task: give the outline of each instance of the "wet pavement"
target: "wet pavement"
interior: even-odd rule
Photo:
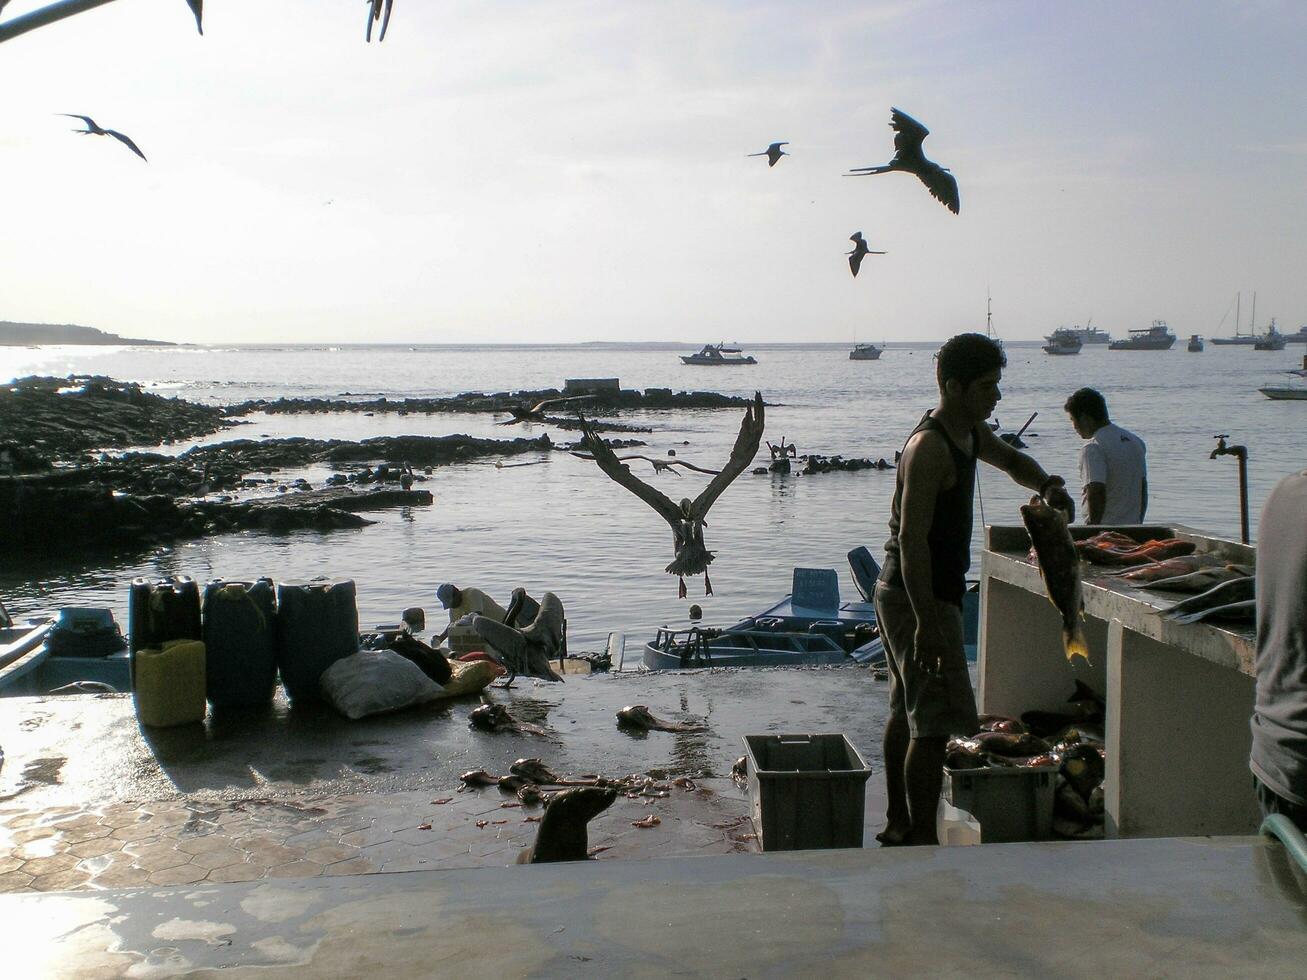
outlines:
[[[491,691],[518,719],[542,728],[544,735],[481,732],[466,722],[475,697],[351,723],[323,705],[292,708],[280,700],[265,711],[210,717],[204,724],[145,732],[137,725],[129,695],[4,698],[0,737],[7,758],[0,776],[0,891],[35,891],[230,882],[510,864],[534,836],[540,811],[495,788],[464,791],[458,775],[476,767],[503,775],[516,758],[537,756],[559,775],[653,773],[667,795],[624,797],[591,823],[590,843],[599,858],[692,856],[757,850],[746,795],[729,777],[744,734],[844,732],[877,771],[886,686],[861,667],[726,671],[578,676],[558,685],[519,679],[512,689]],[[707,722],[703,733],[627,733],[615,724],[615,712],[626,704],[646,704],[659,717]],[[879,828],[878,778],[868,783],[867,837]],[[651,813],[660,819],[652,829],[632,825]],[[677,776],[692,777],[688,787],[669,783]]]

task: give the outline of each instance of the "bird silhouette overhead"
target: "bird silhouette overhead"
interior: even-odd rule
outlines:
[[[769,163],[769,167],[774,167],[779,160],[784,155],[791,155],[786,151],[781,150],[781,146],[788,145],[788,141],[772,142],[766,150],[756,153],[746,154],[750,157],[761,156],[767,156]]]
[[[898,170],[916,175],[926,186],[932,195],[956,215],[960,210],[960,201],[957,183],[951,172],[925,157],[922,151],[922,144],[929,131],[926,127],[897,108],[892,108],[890,127],[896,132],[895,145],[896,153],[887,165],[853,168],[844,176],[865,176]]]
[[[609,477],[641,499],[666,520],[673,530],[674,560],[665,567],[665,572],[679,576],[679,597],[686,597],[685,575],[705,574],[705,595],[713,594],[707,568],[714,559],[714,553],[706,549],[702,535],[708,510],[725,489],[750,465],[759,448],[764,428],[764,404],[760,392],[756,392],[754,400],[746,411],[728,462],[695,499],[683,498],[678,505],[664,494],[635,477],[588,425],[584,425],[583,445],[594,457],[596,463]]]
[[[134,142],[124,134],[118,131],[101,127],[93,119],[88,116],[78,114],[58,113],[62,115],[83,120],[88,129],[83,130],[72,130],[74,132],[86,135],[105,135],[110,136],[120,141],[143,160],[148,161],[144,154]]]
[[[509,419],[495,424],[502,425],[509,425],[527,422],[542,422],[546,420],[543,409],[549,405],[592,398],[590,395],[577,395],[540,400],[533,405],[527,405],[509,406],[507,410],[513,417]]]
[[[675,471],[673,467],[681,466],[694,471],[711,475],[716,475],[721,471],[704,468],[680,459],[666,460],[644,456],[639,454],[632,454],[616,457],[619,461],[623,462],[634,459],[646,461],[653,465],[655,475],[668,472],[679,477],[681,474]],[[570,453],[578,458],[594,461],[595,456],[578,452]]]
[[[384,41],[393,4],[393,0],[366,0],[369,9],[366,20],[366,39],[370,44],[373,22],[380,20],[381,24],[379,35],[379,41]],[[383,5],[384,7],[384,19],[383,16]]]
[[[855,278],[858,274],[862,260],[868,254],[883,255],[887,252],[870,250],[860,230],[851,236],[849,240],[855,243],[854,249],[847,253],[850,269]]]

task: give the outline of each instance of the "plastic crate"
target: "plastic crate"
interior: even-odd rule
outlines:
[[[478,633],[469,628],[451,628],[446,641],[451,651],[458,657],[468,653],[485,651],[487,643]]]
[[[949,804],[973,815],[980,824],[982,843],[1046,840],[1051,837],[1056,768],[989,767],[980,769],[953,770],[945,767],[944,795]]]
[[[843,734],[744,735],[748,768],[748,784],[754,825],[763,851],[851,847],[862,847],[866,782],[872,772],[854,747]]]

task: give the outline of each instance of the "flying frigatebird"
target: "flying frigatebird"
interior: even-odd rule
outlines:
[[[853,168],[844,176],[866,176],[898,170],[916,175],[926,186],[932,195],[956,215],[960,210],[960,201],[957,183],[951,172],[925,157],[922,151],[922,144],[929,131],[926,127],[897,108],[892,108],[890,127],[897,133],[894,140],[896,153],[887,165]]]
[[[746,154],[750,157],[761,156],[767,156],[769,163],[769,167],[774,167],[779,160],[784,155],[791,155],[786,151],[781,150],[781,146],[788,145],[788,141],[772,142],[766,150],[756,153]]]
[[[860,230],[851,236],[849,240],[855,243],[854,249],[847,253],[850,268],[853,276],[857,277],[862,260],[868,254],[883,255],[887,252],[870,250]]]
[[[142,159],[148,161],[144,154],[134,142],[124,134],[118,131],[101,127],[91,118],[85,115],[65,113],[58,114],[83,120],[88,129],[72,131],[86,135],[105,135],[113,137],[121,142]]]

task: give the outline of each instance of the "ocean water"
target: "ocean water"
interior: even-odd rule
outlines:
[[[893,470],[809,476],[742,475],[711,510],[705,540],[718,553],[710,572],[716,595],[704,598],[701,578],[689,579],[690,599],[678,601],[675,579],[661,571],[671,557],[671,531],[650,509],[587,462],[555,451],[537,465],[497,469],[493,460],[438,468],[422,486],[435,494],[435,505],[368,514],[379,523],[359,530],[281,534],[247,532],[110,555],[66,549],[33,556],[0,555],[0,596],[15,615],[80,604],[112,607],[125,626],[128,585],[133,576],[190,575],[197,579],[331,575],[356,579],[362,624],[394,622],[403,608],[421,604],[433,621],[442,615],[433,590],[443,581],[483,588],[504,601],[517,585],[558,594],[566,606],[572,650],[599,649],[608,630],[626,630],[630,653],[661,623],[683,621],[689,601],[702,604],[707,622],[726,623],[760,610],[787,593],[794,565],[839,568],[843,596],[857,597],[844,555],[860,543],[881,555],[894,485]],[[846,346],[758,346],[756,366],[709,368],[682,366],[675,350],[638,347],[404,347],[0,348],[0,381],[29,374],[95,373],[139,382],[158,393],[218,404],[258,398],[360,395],[399,397],[561,387],[567,377],[619,377],[624,388],[666,387],[764,395],[768,402],[765,439],[797,443],[800,452],[892,458],[921,414],[936,402],[931,345],[891,348],[876,362],[848,361]],[[1238,469],[1234,458],[1208,459],[1218,432],[1248,446],[1253,539],[1259,508],[1278,477],[1307,466],[1307,402],[1270,402],[1256,388],[1302,362],[1302,346],[1276,354],[1229,347],[1189,355],[1181,342],[1171,352],[1115,352],[1087,347],[1076,357],[1047,357],[1037,347],[1010,343],[998,418],[1006,429],[1016,429],[1035,411],[1028,451],[1077,489],[1078,440],[1060,406],[1082,384],[1103,390],[1114,418],[1148,443],[1151,521],[1180,523],[1238,539]],[[360,439],[379,435],[464,433],[499,438],[540,433],[541,426],[497,426],[490,415],[339,414],[248,416],[248,423],[200,442],[292,435]],[[664,458],[669,449],[690,462],[716,468],[728,456],[743,412],[731,410],[628,413],[622,420],[653,426],[643,453]],[[1029,495],[1001,473],[981,465],[978,507],[987,523],[1019,523],[1018,507]],[[694,496],[710,478],[692,473],[653,477],[649,465],[636,462],[636,472],[673,497]],[[320,485],[329,468],[283,471]],[[556,441],[573,441],[576,433],[550,431]],[[194,441],[160,450],[183,452]],[[978,573],[979,527],[973,547]],[[755,465],[770,459],[764,445]]]

